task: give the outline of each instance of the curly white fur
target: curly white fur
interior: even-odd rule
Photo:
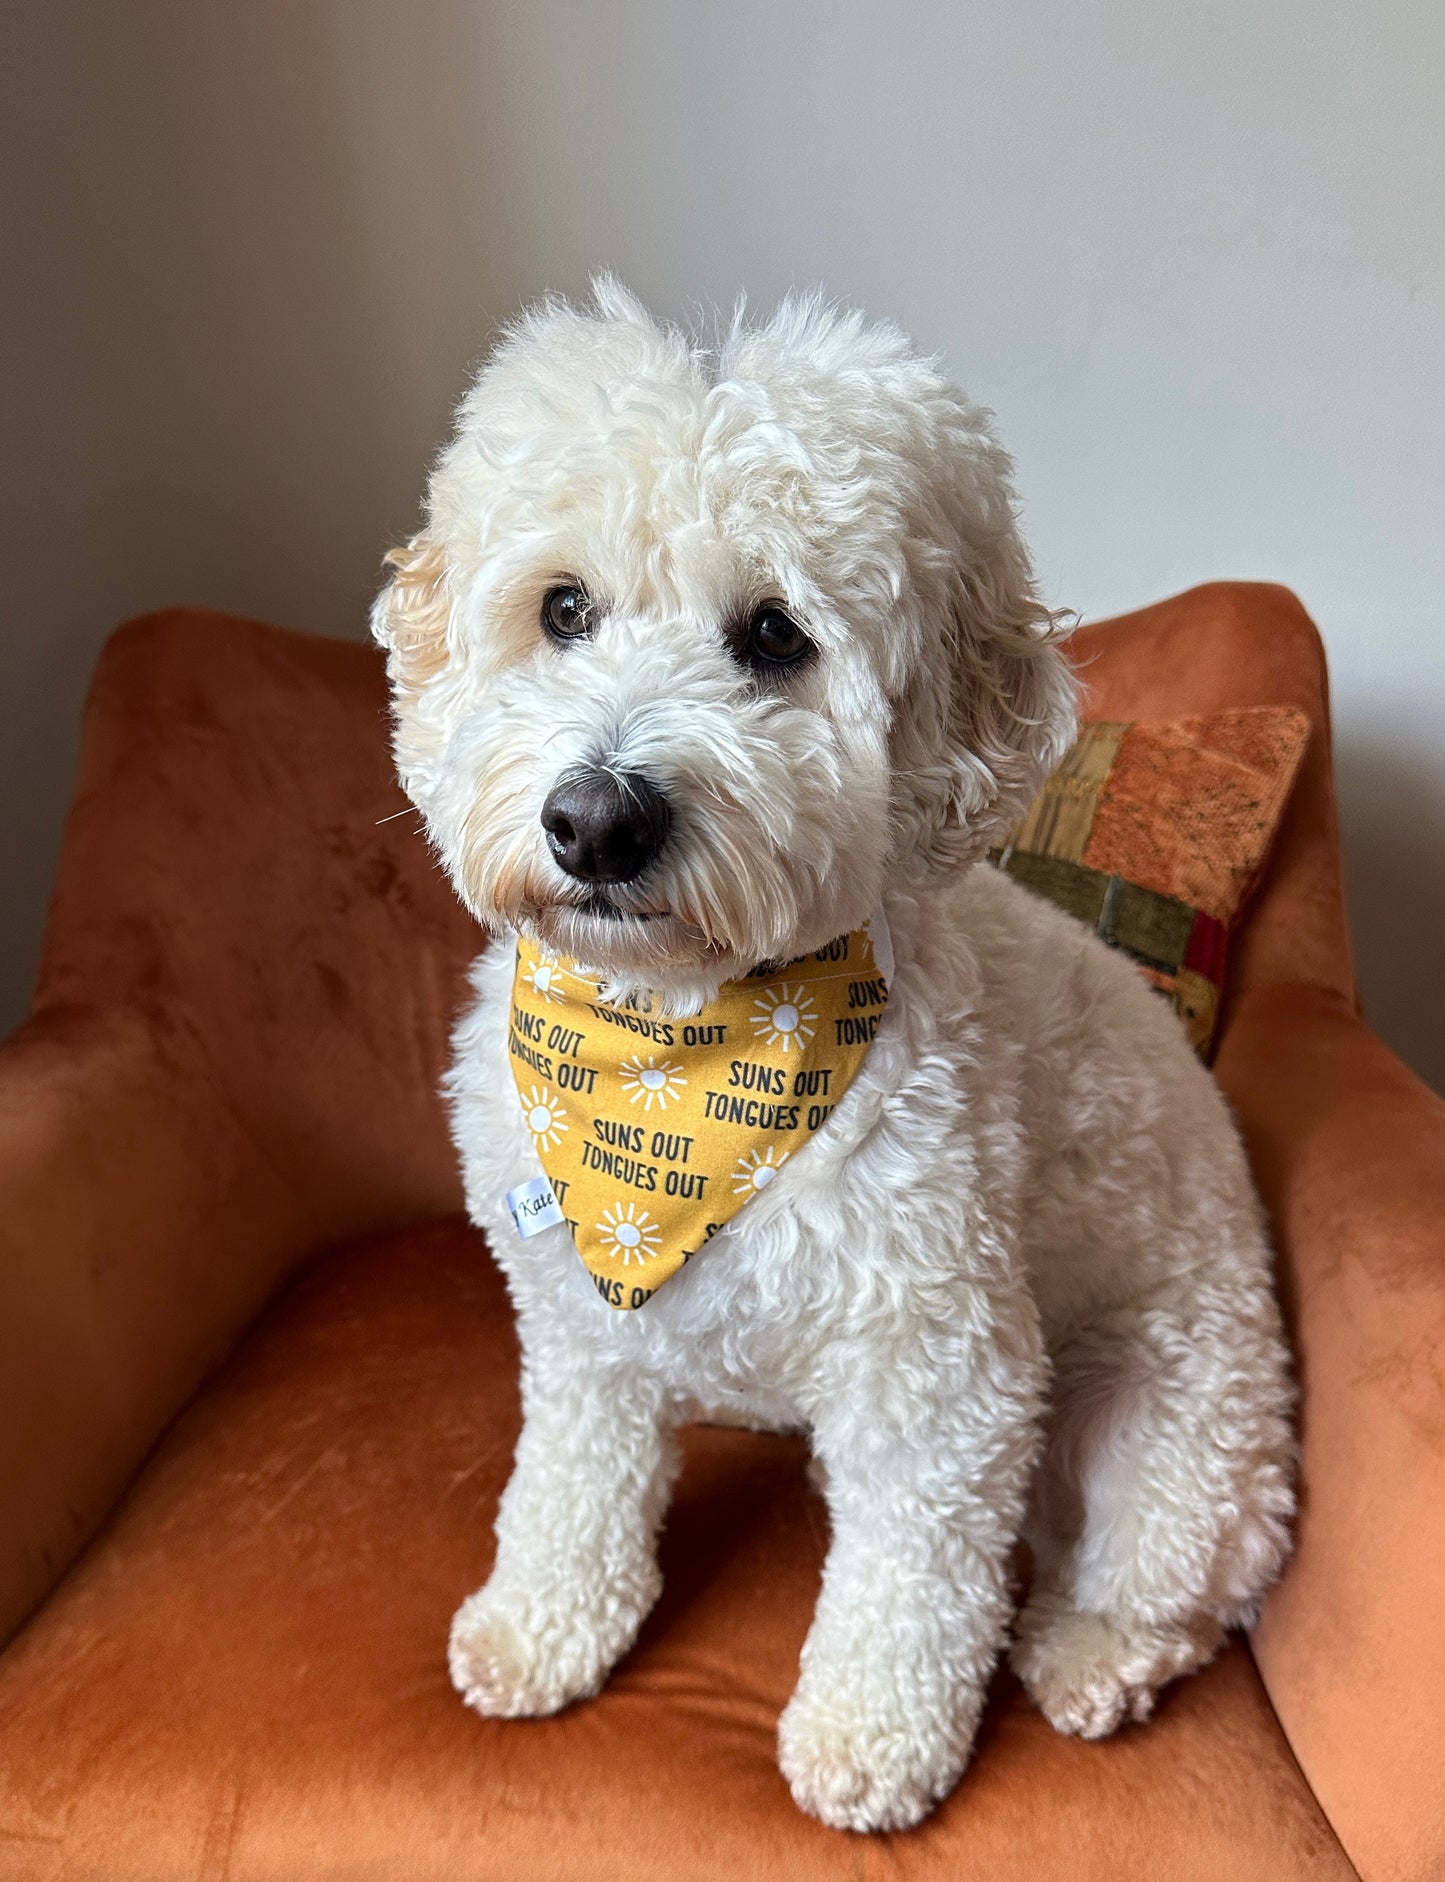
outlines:
[[[488,1715],[543,1714],[598,1691],[658,1594],[655,1541],[676,1467],[675,1427],[710,1416],[808,1432],[825,1469],[834,1536],[797,1689],[780,1723],[780,1761],[800,1805],[835,1826],[891,1829],[915,1823],[964,1770],[990,1671],[1010,1631],[1009,1555],[1021,1535],[1032,1544],[1036,1578],[1011,1646],[1019,1676],[1058,1729],[1095,1736],[1148,1712],[1156,1687],[1210,1658],[1226,1628],[1249,1620],[1287,1553],[1292,1499],[1291,1391],[1262,1220],[1231,1118],[1174,1017],[1121,956],[975,858],[1028,800],[1073,735],[1073,688],[1014,524],[1009,465],[988,421],[893,329],[803,298],[706,352],[604,280],[589,310],[549,303],[520,322],[476,379],[431,482],[428,529],[402,552],[373,618],[394,678],[398,766],[465,901],[496,930],[519,927],[682,1013],[761,958],[798,955],[886,909],[897,962],[890,1004],[865,1068],[829,1121],[777,1178],[637,1315],[604,1307],[560,1228],[520,1242],[500,1197],[539,1171],[507,1065],[510,947],[482,956],[448,1084],[470,1208],[508,1275],[523,1345],[524,1428],[499,1516],[492,1578],[456,1615],[450,1667],[466,1701]],[[645,773],[672,804],[669,841],[640,879],[608,890],[623,919],[599,918],[547,851],[538,812],[557,776],[585,762]],[[785,605],[818,649],[807,668],[763,686],[734,655],[734,624],[768,599]],[[562,580],[585,586],[600,614],[591,640],[558,649],[538,622],[543,595]]]

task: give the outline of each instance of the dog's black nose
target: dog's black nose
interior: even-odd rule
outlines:
[[[637,877],[656,856],[665,839],[670,814],[665,796],[642,774],[595,770],[569,773],[549,792],[540,814],[552,854],[561,868],[573,877],[597,882],[627,882]]]

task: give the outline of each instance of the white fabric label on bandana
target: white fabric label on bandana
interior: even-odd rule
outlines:
[[[562,1224],[566,1220],[547,1176],[540,1176],[507,1192],[505,1202],[512,1215],[519,1236],[526,1239],[550,1227]]]

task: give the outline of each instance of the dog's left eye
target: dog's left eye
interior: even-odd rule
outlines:
[[[567,641],[585,638],[591,631],[593,623],[593,610],[591,602],[585,591],[574,585],[559,585],[549,590],[544,598],[541,613],[542,623],[549,636],[556,640]]]
[[[793,667],[797,665],[813,651],[813,644],[804,632],[780,606],[769,604],[758,609],[749,623],[746,651],[749,662],[763,668]]]

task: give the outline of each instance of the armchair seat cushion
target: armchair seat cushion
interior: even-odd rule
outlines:
[[[1294,1761],[1244,1643],[1164,1696],[1156,1720],[1097,1745],[1058,1737],[1001,1673],[972,1766],[957,1791],[918,1832],[867,1840],[823,1829],[796,1811],[775,1763],[774,1738],[812,1610],[826,1539],[824,1503],[806,1484],[802,1444],[737,1430],[695,1429],[663,1545],[665,1592],[639,1643],[598,1699],[547,1721],[494,1723],[467,1712],[447,1682],[444,1649],[450,1613],[489,1568],[492,1519],[517,1432],[516,1349],[505,1291],[480,1236],[460,1222],[440,1222],[332,1253],[278,1301],[161,1442],[120,1512],[0,1663],[0,1875],[58,1882],[462,1882],[597,1877],[653,1882],[868,1876],[1110,1879],[1123,1876],[1277,1881],[1353,1874]]]

